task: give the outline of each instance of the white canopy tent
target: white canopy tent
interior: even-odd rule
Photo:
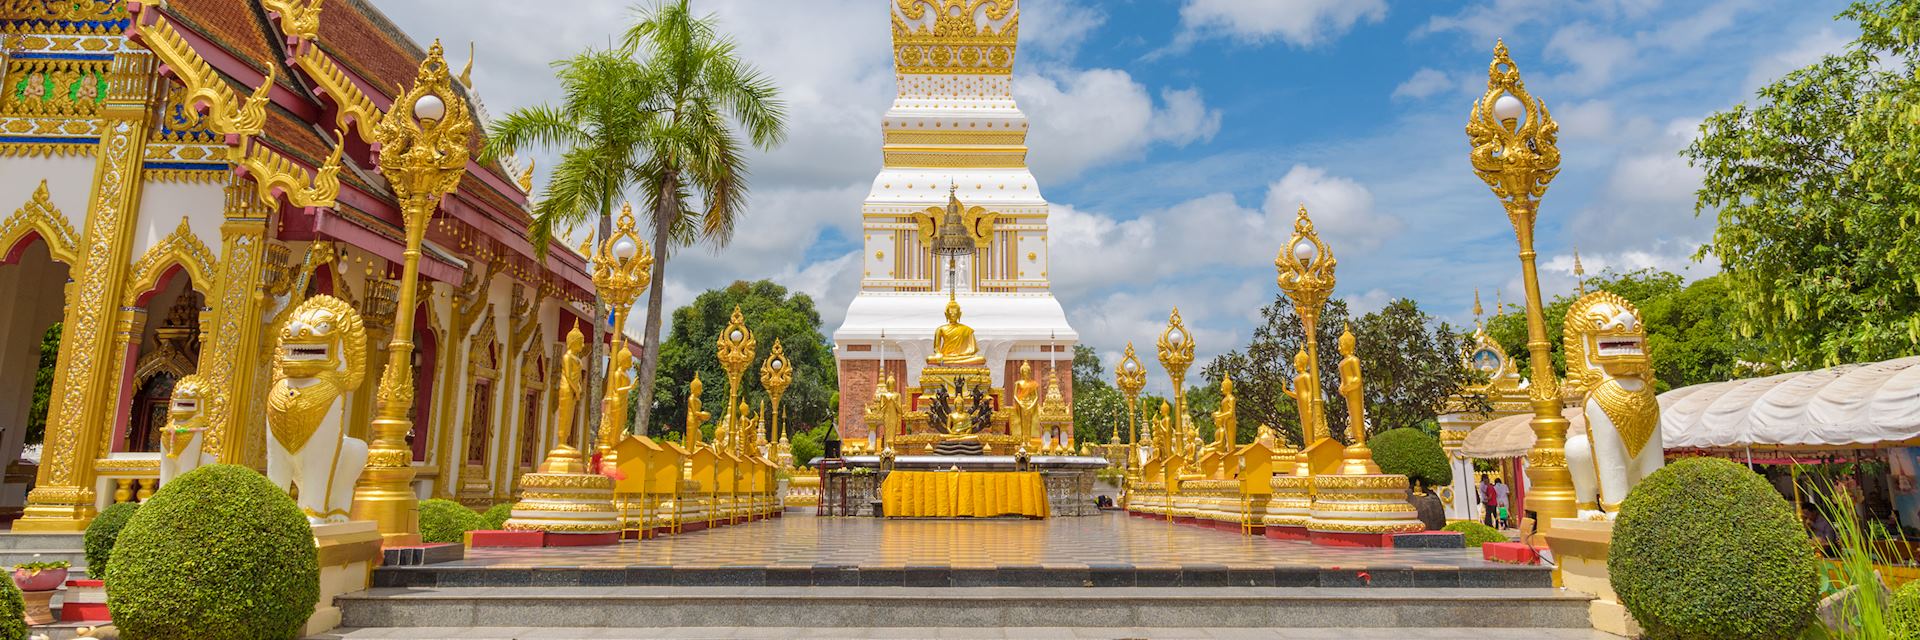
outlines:
[[[1841,448],[1904,445],[1920,439],[1920,355],[1870,364],[1852,364],[1811,371],[1688,386],[1659,395],[1662,435],[1666,449],[1703,449],[1757,447]]]

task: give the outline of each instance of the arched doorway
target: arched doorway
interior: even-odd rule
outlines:
[[[55,257],[52,245],[34,233],[9,246],[0,246],[0,291],[7,291],[7,303],[0,306],[0,467],[4,467],[4,477],[0,481],[0,521],[11,521],[19,516],[38,467],[20,462],[25,448],[39,446],[44,439],[60,344],[66,285],[70,278],[67,264]]]
[[[123,428],[114,438],[116,452],[158,452],[160,448],[160,431],[167,423],[167,406],[177,379],[196,372],[199,355],[201,335],[199,321],[205,306],[203,294],[196,290],[184,270],[175,268],[161,278],[157,287],[145,297],[137,312],[146,319],[137,345],[129,345],[129,356],[133,358],[130,386],[133,391],[121,413],[126,417]]]

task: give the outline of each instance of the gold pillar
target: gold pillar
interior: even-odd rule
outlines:
[[[113,361],[114,325],[130,268],[132,239],[136,230],[143,177],[142,165],[157,77],[153,55],[140,50],[115,55],[108,76],[108,93],[100,112],[103,120],[85,227],[83,264],[74,266],[63,323],[65,327],[49,407],[45,444],[35,489],[29,493],[24,515],[12,528],[18,532],[69,532],[82,530],[95,514],[93,453],[113,422],[121,373],[101,364]]]
[[[262,339],[268,323],[261,317],[266,297],[258,294],[265,284],[263,274],[268,241],[266,235],[270,207],[257,198],[257,189],[246,179],[235,177],[226,188],[226,221],[221,228],[223,245],[217,279],[208,298],[213,308],[207,342],[196,367],[210,387],[205,412],[209,419],[204,448],[222,463],[244,464],[251,406],[261,400],[253,386],[255,368],[263,365]]]
[[[411,450],[404,439],[412,425],[413,388],[412,343],[420,253],[428,223],[443,196],[455,189],[466,168],[473,124],[463,98],[452,90],[441,46],[436,40],[421,64],[413,88],[394,102],[373,133],[381,146],[378,165],[400,203],[406,234],[404,263],[387,364],[379,386],[380,409],[373,423],[369,460],[354,494],[353,519],[377,521],[385,545],[402,545],[418,543],[418,503],[412,487]],[[458,349],[458,343],[449,339],[442,349]]]
[[[1576,516],[1575,494],[1563,450],[1569,422],[1562,416],[1559,383],[1552,364],[1535,261],[1534,234],[1539,201],[1559,169],[1560,155],[1557,146],[1557,126],[1544,105],[1525,90],[1518,71],[1503,42],[1497,40],[1485,95],[1475,103],[1466,129],[1472,146],[1470,159],[1477,175],[1486,183],[1500,201],[1517,236],[1525,293],[1531,375],[1529,396],[1534,415],[1529,424],[1537,439],[1527,458],[1528,489],[1525,494],[1526,506],[1538,514],[1538,530],[1544,534],[1553,519]]]

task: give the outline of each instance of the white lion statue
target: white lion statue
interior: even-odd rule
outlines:
[[[267,404],[268,478],[282,488],[298,487],[296,501],[312,524],[347,522],[355,484],[368,458],[367,442],[346,436],[340,396],[359,387],[366,363],[366,334],[360,317],[350,305],[332,296],[320,295],[308,299],[296,308],[282,330],[275,353],[271,386]]]
[[[1576,502],[1582,519],[1611,519],[1632,487],[1664,466],[1664,452],[1659,426],[1659,411],[1643,327],[1637,308],[1619,295],[1597,290],[1578,299],[1567,312],[1564,323],[1564,349],[1570,383],[1585,391],[1581,404],[1587,427],[1585,432],[1570,433],[1565,444],[1567,465],[1574,481]]]
[[[207,464],[216,462],[214,455],[203,453],[206,422],[201,403],[207,390],[205,382],[199,375],[191,374],[178,378],[169,401],[169,425],[162,430],[163,455],[160,461],[159,486],[163,486],[174,478]]]

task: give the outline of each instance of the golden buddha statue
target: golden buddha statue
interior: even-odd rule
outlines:
[[[566,343],[567,347],[562,356],[561,370],[555,381],[555,416],[557,436],[557,445],[540,464],[538,472],[544,474],[577,474],[586,472],[579,451],[572,446],[575,409],[582,389],[584,338],[576,325],[568,334]]]
[[[703,384],[699,377],[697,372],[690,384],[687,405],[687,412],[683,445],[693,447],[701,443],[702,439],[701,428],[711,417],[711,412],[704,411],[700,397],[703,391]]]
[[[1038,438],[1037,415],[1039,403],[1039,385],[1033,376],[1031,365],[1023,362],[1020,369],[1020,379],[1014,384],[1014,400],[1009,428],[1010,434],[1020,438],[1024,441]]]
[[[933,353],[926,360],[927,364],[948,365],[980,365],[986,362],[985,357],[980,354],[973,330],[960,322],[961,316],[961,308],[957,301],[951,298],[945,312],[947,323],[935,329]]]
[[[1214,445],[1222,454],[1232,452],[1237,443],[1237,434],[1236,401],[1233,390],[1233,381],[1229,378],[1223,378],[1221,382],[1222,399],[1218,409],[1212,415],[1214,421],[1216,439]]]
[[[1300,420],[1303,440],[1310,444],[1326,436],[1318,432],[1318,427],[1312,401],[1313,395],[1319,391],[1311,370],[1308,355],[1302,350],[1297,352],[1294,359],[1296,374],[1292,387],[1282,390],[1295,401]]]

